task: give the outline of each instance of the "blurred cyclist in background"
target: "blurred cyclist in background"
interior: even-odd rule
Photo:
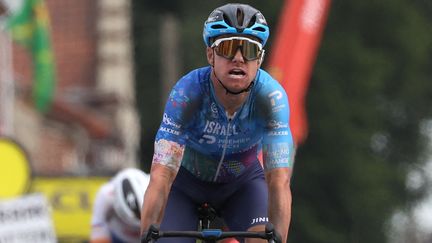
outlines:
[[[291,197],[290,182],[294,153],[293,141],[289,125],[289,106],[286,93],[282,86],[265,71],[260,68],[264,57],[264,48],[269,36],[269,29],[265,19],[261,12],[247,4],[228,4],[215,9],[204,23],[203,38],[206,45],[206,55],[209,66],[196,69],[183,76],[173,88],[166,104],[162,121],[155,140],[154,153],[151,170],[151,179],[146,193],[141,217],[143,236],[148,239],[147,231],[151,224],[160,224],[160,230],[196,230],[197,216],[197,205],[207,202],[220,212],[231,231],[263,231],[267,222],[271,222],[282,236],[282,242],[286,242],[291,216]],[[161,238],[158,242],[190,243],[195,240],[184,238]],[[258,158],[259,151],[263,151],[263,167]],[[267,242],[261,239],[246,239],[246,242]],[[184,50],[197,51],[193,45]]]
[[[109,182],[101,186],[97,194],[94,202],[92,219],[91,224],[91,238],[90,243],[136,243],[140,242],[140,216],[144,193],[150,180],[150,176],[139,169],[131,168],[126,168],[117,173]]]

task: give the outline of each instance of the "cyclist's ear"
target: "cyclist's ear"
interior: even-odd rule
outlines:
[[[208,63],[213,67],[214,65],[214,53],[213,48],[209,47],[207,47],[206,50],[206,54]]]

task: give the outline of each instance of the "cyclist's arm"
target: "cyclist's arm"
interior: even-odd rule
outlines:
[[[152,163],[150,183],[145,193],[141,216],[141,233],[148,230],[149,226],[152,224],[160,224],[163,218],[164,211],[172,184],[175,178],[180,165],[184,150],[184,146],[174,142],[162,139],[155,142],[155,150]]]
[[[276,230],[282,236],[282,242],[286,242],[289,226],[291,219],[291,198],[290,181],[292,170],[294,154],[294,149],[292,137],[289,125],[289,105],[287,96],[285,90],[281,87],[279,83],[275,82],[264,87],[260,97],[259,103],[261,108],[265,126],[265,133],[263,137],[263,163],[266,174],[266,179],[269,191],[269,220],[274,226]]]
[[[291,207],[292,197],[291,193],[290,184],[291,168],[278,168],[266,172],[266,179],[268,184],[269,192],[269,205],[271,205],[269,208],[269,220],[274,224],[276,231],[280,234],[282,238],[282,242],[287,242],[288,229],[290,224],[291,218]]]
[[[186,140],[184,132],[189,120],[193,117],[201,101],[200,84],[197,77],[198,73],[195,71],[185,76],[178,81],[171,91],[166,104],[161,124],[156,136],[153,157],[150,182],[145,194],[141,217],[141,232],[146,231],[151,224],[160,224],[162,220],[170,189],[179,169],[183,155]]]
[[[268,211],[269,215],[269,221],[274,225],[275,229],[282,237],[282,242],[286,242],[291,219],[291,208],[292,196],[290,188],[290,180],[292,172],[292,158],[293,148],[291,143],[279,141],[278,143],[263,145],[263,156],[266,178],[269,194],[269,207]]]

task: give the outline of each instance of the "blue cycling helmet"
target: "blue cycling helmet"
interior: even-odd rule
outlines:
[[[241,4],[236,3],[232,4],[227,4],[217,8],[212,12],[204,23],[203,36],[204,41],[207,46],[210,47],[214,38],[221,35],[232,34],[249,35],[258,38],[263,46],[265,45],[269,36],[269,29],[265,19],[261,12],[247,4]]]

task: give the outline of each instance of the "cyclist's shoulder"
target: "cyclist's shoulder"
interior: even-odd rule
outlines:
[[[112,181],[113,180],[111,180],[101,186],[98,191],[96,195],[96,198],[101,200],[96,200],[98,201],[102,201],[103,203],[107,203],[113,201],[111,200],[114,196],[114,185]]]
[[[268,73],[262,69],[259,69],[256,80],[256,86],[254,94],[257,98],[256,98],[260,103],[267,104],[273,104],[275,99],[282,101],[287,102],[287,94],[285,90],[280,83],[276,80]]]
[[[171,105],[171,109],[177,110],[194,108],[199,107],[196,105],[202,102],[202,101],[207,95],[209,89],[208,87],[209,83],[208,81],[210,73],[210,67],[204,67],[193,70],[182,77],[175,85],[171,91],[168,100]]]
[[[256,84],[258,92],[261,93],[265,93],[272,92],[277,90],[283,92],[285,95],[285,91],[278,81],[271,76],[268,72],[262,69],[259,69],[256,80],[257,84]]]
[[[202,67],[194,69],[195,70],[190,71],[180,78],[176,85],[177,88],[186,87],[190,88],[194,88],[194,85],[197,89],[201,86],[206,85],[210,75],[211,69],[209,66],[205,66],[207,67]]]

